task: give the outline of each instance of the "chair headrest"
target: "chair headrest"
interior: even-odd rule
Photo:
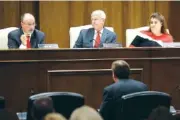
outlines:
[[[170,95],[166,93],[157,91],[144,91],[142,92],[138,92],[129,94],[122,96],[123,101],[124,100],[135,97],[142,96],[163,96],[170,97]]]
[[[82,97],[83,99],[83,95],[77,93],[69,92],[45,92],[47,93],[42,93],[30,96],[30,98],[28,99],[34,100],[44,97],[50,97],[57,96],[61,96],[66,97],[64,96],[78,97]]]

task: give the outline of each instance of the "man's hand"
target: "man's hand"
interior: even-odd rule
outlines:
[[[27,44],[27,39],[26,35],[22,34],[24,35],[20,35],[22,36],[20,38],[22,43],[25,47]]]

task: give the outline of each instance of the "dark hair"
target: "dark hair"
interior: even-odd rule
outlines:
[[[130,68],[128,63],[122,60],[116,60],[118,61],[114,61],[112,64],[112,67],[111,67],[114,74],[118,79],[128,79],[130,74]]]
[[[160,107],[155,108],[151,113],[148,118],[148,120],[175,120],[175,119],[169,111],[169,109],[163,106],[158,106]]]
[[[161,29],[161,33],[165,34],[169,34],[166,29],[167,29],[167,25],[165,19],[163,15],[159,13],[154,13],[150,16],[149,23],[150,23],[151,18],[153,18],[157,19],[161,22],[162,26]],[[152,32],[150,28],[149,27],[149,31]]]
[[[46,115],[49,113],[52,113],[54,111],[53,102],[51,98],[49,97],[45,97],[38,99],[33,102],[32,111],[32,115],[34,119],[38,120],[42,120],[45,116]]]

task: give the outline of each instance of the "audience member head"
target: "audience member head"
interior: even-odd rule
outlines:
[[[129,64],[125,61],[122,60],[118,60],[113,62],[111,67],[112,71],[112,76],[114,81],[116,82],[121,79],[129,79],[130,72],[130,68]]]
[[[167,29],[166,25],[167,27],[164,16],[162,14],[158,13],[153,13],[150,17],[150,21],[148,22],[150,22],[149,26],[150,24],[150,29],[149,29],[153,34],[158,35],[165,34],[166,33],[167,35]]]
[[[169,111],[169,109],[165,107],[161,106],[158,107],[152,111],[148,118],[148,120],[175,120],[175,119]]]
[[[55,112],[54,111],[53,102],[51,98],[49,97],[45,97],[38,99],[33,102],[32,111],[32,116],[34,119],[35,120],[42,120],[46,114],[47,115],[49,113]]]
[[[33,30],[34,31],[36,23],[35,24],[35,19],[33,15],[29,13],[24,13],[21,17],[21,25],[23,32],[25,32],[27,34],[32,34]]]
[[[66,120],[66,118],[62,115],[58,113],[51,113],[47,114],[44,118],[44,120]]]
[[[94,109],[88,106],[83,106],[79,108],[76,109],[76,111],[75,109],[71,115],[70,120],[103,120],[99,113]]]
[[[105,11],[100,10],[96,10],[92,12],[91,16],[92,26],[93,26],[95,30],[99,31],[103,29],[104,23],[105,23],[106,15],[104,12]]]

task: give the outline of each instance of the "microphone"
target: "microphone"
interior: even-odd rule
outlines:
[[[96,39],[91,39],[90,42],[93,42],[93,48],[95,48],[95,44],[97,43]],[[99,45],[101,44],[99,43],[98,43]]]
[[[95,39],[90,39],[90,43],[91,42],[95,41]]]

